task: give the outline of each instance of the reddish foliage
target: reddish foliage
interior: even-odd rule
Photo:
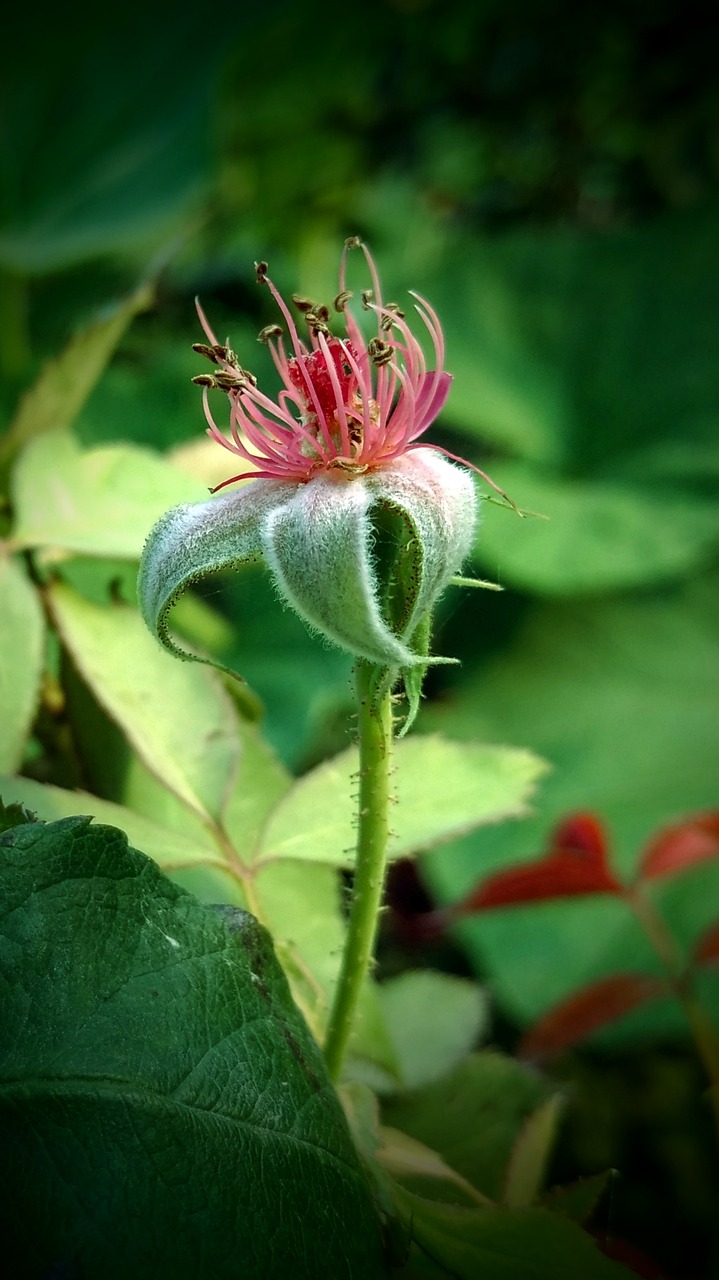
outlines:
[[[696,964],[708,967],[719,964],[719,922],[716,922],[696,940],[693,950],[693,959]]]
[[[602,1253],[609,1258],[621,1263],[633,1273],[645,1280],[669,1280],[668,1276],[647,1254],[628,1241],[615,1237],[592,1232]]]
[[[643,974],[621,973],[604,978],[585,987],[556,1005],[529,1029],[522,1041],[519,1052],[522,1057],[535,1059],[548,1057],[579,1042],[591,1033],[614,1021],[647,1001],[670,993],[670,987],[664,980]]]
[[[622,886],[608,868],[606,839],[598,819],[590,813],[577,813],[562,822],[552,835],[549,851],[541,858],[491,875],[454,908],[455,914],[466,914],[488,909],[546,899],[601,893],[622,893]]]
[[[692,866],[719,855],[719,811],[712,811],[692,817],[681,823],[664,828],[649,843],[644,853],[640,868],[640,877],[646,879],[656,878],[685,870]]]

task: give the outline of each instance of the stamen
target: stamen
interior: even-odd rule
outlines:
[[[278,338],[283,336],[283,328],[278,324],[269,324],[259,331],[258,337],[258,341],[264,344],[268,344],[271,338],[276,337]]]

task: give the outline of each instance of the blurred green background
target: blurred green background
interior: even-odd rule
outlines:
[[[197,388],[195,294],[250,369],[272,381],[256,331],[274,318],[267,297],[255,287],[253,261],[267,258],[282,290],[332,298],[344,237],[360,233],[370,244],[392,298],[415,288],[434,302],[445,328],[454,391],[430,438],[482,467],[540,522],[485,504],[471,568],[505,590],[450,595],[442,605],[436,648],[460,656],[462,667],[434,669],[418,729],[533,747],[553,766],[528,819],[474,835],[425,861],[425,881],[442,900],[459,897],[489,869],[538,853],[557,818],[575,808],[594,809],[607,823],[618,865],[629,875],[643,843],[663,823],[717,805],[719,548],[719,81],[715,73],[719,13],[685,2],[604,3],[408,0],[317,7],[280,0],[213,10],[125,5],[111,16],[65,11],[15,13],[3,46],[0,235],[0,407],[7,424],[20,394],[77,329],[147,278],[156,280],[155,303],[131,325],[111,366],[83,410],[76,432],[85,445],[128,439],[165,451],[202,438],[203,422]],[[267,734],[287,763],[299,771],[346,744],[350,662],[312,639],[278,606],[261,574],[250,570],[207,598],[220,615],[216,645],[244,672],[265,703]],[[591,900],[497,913],[466,924],[460,937],[468,965],[490,980],[502,1016],[521,1026],[580,983],[609,971],[654,965],[615,903]],[[716,917],[719,880],[712,866],[665,889],[663,908],[679,939],[687,942]],[[610,1048],[684,1035],[680,1018],[664,1010],[628,1019],[605,1039]]]

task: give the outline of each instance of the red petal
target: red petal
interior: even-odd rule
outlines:
[[[540,900],[598,893],[622,893],[622,886],[608,869],[606,858],[606,842],[599,820],[590,813],[577,813],[560,824],[553,834],[549,853],[541,858],[491,875],[454,908],[455,913],[464,914],[492,908]]]
[[[556,1005],[528,1030],[520,1045],[519,1056],[535,1059],[550,1056],[577,1043],[596,1030],[616,1020],[647,1001],[670,993],[671,989],[664,980],[643,974],[621,973],[600,980],[582,989]]]
[[[640,868],[640,877],[651,879],[678,872],[719,855],[719,812],[713,811],[697,815],[682,823],[665,828],[650,842],[645,851]]]

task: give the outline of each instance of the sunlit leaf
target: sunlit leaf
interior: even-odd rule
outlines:
[[[403,739],[395,744],[395,784],[397,803],[392,812],[393,836],[389,855],[395,859],[442,844],[453,837],[482,825],[522,815],[538,781],[546,770],[543,762],[530,753],[517,749],[473,743],[455,744],[437,736]],[[351,867],[356,843],[355,800],[358,754],[354,748],[323,764],[297,781],[274,811],[263,836],[262,858],[295,857]]]
[[[196,838],[139,814],[128,807],[108,801],[82,790],[70,790],[26,778],[0,775],[0,795],[5,803],[14,802],[24,805],[41,820],[48,822],[79,815],[91,817],[102,823],[116,827],[125,832],[133,846],[142,848],[166,872],[197,865],[225,867],[224,859],[206,834],[201,842]]]
[[[160,648],[150,635],[135,609],[119,604],[104,606],[92,605],[61,584],[54,584],[50,590],[52,609],[64,646],[99,704],[119,726],[138,756],[169,790],[204,817],[219,818],[235,782],[241,751],[236,715],[230,698],[213,672],[201,665],[180,663]]]
[[[0,556],[0,725],[0,771],[10,772],[21,764],[24,749],[38,699],[44,656],[45,627],[43,613],[38,593],[18,560]]]
[[[130,444],[105,445],[84,451],[68,432],[50,432],[33,441],[21,454],[13,473],[13,500],[16,518],[12,542],[19,547],[44,547],[93,556],[138,560],[152,525],[170,505],[202,496],[200,485],[149,450]]]

